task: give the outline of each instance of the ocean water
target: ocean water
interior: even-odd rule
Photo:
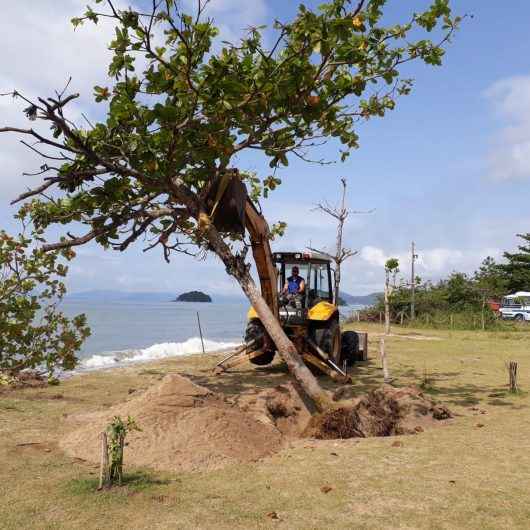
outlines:
[[[197,318],[199,312],[204,342],[205,351],[210,352],[230,349],[242,343],[246,324],[246,315],[249,306],[246,302],[228,303],[196,303],[161,301],[107,301],[97,302],[85,300],[64,300],[60,309],[68,316],[85,313],[93,334],[87,339],[78,355],[80,359],[78,370],[82,371],[115,367],[128,364],[191,354],[201,353],[202,349]],[[346,315],[359,307],[341,307],[341,314]]]
[[[66,300],[61,305],[61,310],[67,315],[71,316],[81,313],[86,313],[92,334],[86,341],[78,355],[80,359],[79,370],[106,368],[131,363],[202,352],[197,316],[197,311],[199,313],[206,351],[229,349],[242,342],[246,320],[247,303],[204,303],[129,301],[103,302]]]

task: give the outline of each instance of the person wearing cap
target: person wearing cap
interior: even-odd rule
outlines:
[[[294,302],[294,303],[297,308],[301,308],[302,304],[303,294],[305,290],[305,282],[303,278],[299,275],[299,269],[297,266],[293,266],[292,271],[292,275],[286,281],[284,286],[282,290],[282,294],[286,295],[289,300]]]

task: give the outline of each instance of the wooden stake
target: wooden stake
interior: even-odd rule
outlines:
[[[514,361],[510,361],[508,369],[509,369],[509,378],[510,392],[515,393],[518,391],[517,382],[517,373],[518,363]]]
[[[122,484],[123,471],[124,445],[124,436],[120,436],[120,441],[119,439],[120,447],[120,456],[117,468],[118,481],[118,485],[121,486]]]
[[[202,331],[200,319],[199,313],[197,310],[197,317],[199,330],[203,354],[205,353],[205,349],[204,344]]]
[[[385,341],[384,337],[381,337],[380,342],[380,353],[382,364],[384,380],[385,383],[390,383],[391,380],[389,372],[387,363],[387,359],[385,349]]]
[[[98,490],[100,490],[107,486],[108,486],[109,475],[108,464],[108,452],[107,435],[105,431],[100,434],[101,444],[101,455],[100,468],[99,485]]]

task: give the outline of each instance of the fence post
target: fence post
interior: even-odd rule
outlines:
[[[385,383],[389,383],[391,379],[389,374],[385,349],[385,341],[384,337],[380,337],[380,353],[382,364],[384,380]]]
[[[99,485],[98,490],[102,489],[108,485],[109,477],[108,452],[108,448],[107,437],[106,432],[101,432],[100,436],[101,442],[101,453],[100,468]]]
[[[509,380],[510,392],[515,393],[516,393],[518,389],[517,384],[517,373],[518,363],[514,361],[510,361],[508,369],[509,369]]]

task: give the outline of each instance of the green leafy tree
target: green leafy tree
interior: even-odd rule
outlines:
[[[118,9],[111,0],[95,0],[83,15],[71,21],[77,27],[88,21],[98,24],[108,20],[115,24],[115,37],[110,46],[113,56],[108,72],[108,84],[94,87],[95,100],[106,106],[106,120],[86,126],[75,124],[66,111],[76,94],[31,100],[17,91],[12,94],[25,101],[27,118],[48,123],[52,135],[44,136],[33,129],[5,128],[0,131],[17,132],[38,141],[32,148],[42,152],[38,144],[58,151],[42,167],[42,173],[50,174],[38,188],[20,197],[24,199],[55,189],[31,203],[33,221],[40,227],[74,221],[88,226],[85,234],[68,236],[46,249],[66,248],[92,241],[123,251],[140,239],[149,238],[148,248],[160,246],[167,261],[173,252],[214,252],[243,289],[291,371],[320,408],[328,404],[327,397],[301,359],[260,294],[250,274],[247,259],[248,244],[232,233],[221,232],[212,221],[208,199],[228,173],[245,180],[247,176],[237,166],[240,155],[248,151],[264,154],[273,173],[260,180],[251,175],[254,198],[267,194],[281,183],[274,171],[296,157],[311,162],[310,149],[331,137],[342,143],[341,157],[344,161],[358,145],[357,124],[373,117],[382,117],[395,107],[398,96],[410,94],[413,81],[400,75],[401,65],[416,60],[440,66],[445,48],[461,19],[452,15],[448,0],[434,0],[424,12],[413,14],[401,24],[388,25],[382,20],[386,0],[330,0],[315,11],[301,5],[291,22],[274,21],[272,47],[264,45],[261,28],[251,28],[239,42],[227,43],[219,50],[212,45],[219,31],[206,16],[207,0],[198,0],[196,13],[186,14],[174,0],[155,1],[148,13]],[[425,38],[431,32],[436,41]]]
[[[497,300],[508,293],[508,281],[505,274],[500,269],[493,257],[488,257],[484,259],[479,268],[474,274],[473,278],[476,288],[483,298]]]
[[[518,252],[505,252],[503,255],[507,263],[499,264],[498,269],[504,276],[507,292],[526,291],[530,290],[530,233],[516,235],[523,240],[523,244],[518,246]]]
[[[77,360],[75,354],[90,333],[84,314],[68,319],[56,307],[65,294],[65,285],[59,280],[67,274],[67,267],[60,262],[60,252],[48,252],[32,247],[32,239],[22,234],[17,237],[10,236],[3,229],[0,233],[0,370],[14,375],[23,369],[36,368],[43,369],[51,379],[56,369],[71,370],[76,366]],[[62,255],[69,260],[73,255],[72,250],[63,250]],[[39,234],[32,234],[42,241]]]

